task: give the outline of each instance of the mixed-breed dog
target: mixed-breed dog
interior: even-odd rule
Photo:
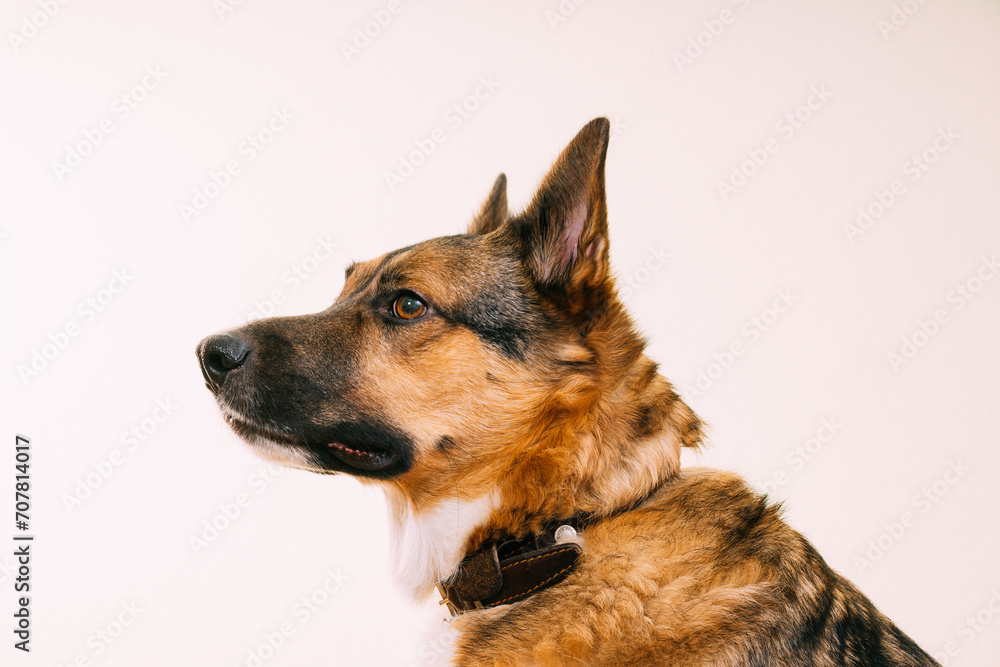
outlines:
[[[342,293],[328,309],[314,314],[261,320],[203,339],[197,350],[205,380],[232,429],[267,460],[323,474],[346,473],[384,488],[391,514],[393,562],[398,580],[419,599],[438,590],[455,618],[454,665],[740,666],[741,667],[938,665],[854,587],[830,568],[804,537],[784,523],[778,510],[733,473],[679,467],[681,449],[700,445],[704,426],[644,352],[645,343],[617,295],[610,265],[604,172],[610,122],[600,117],[585,126],[562,153],[523,212],[509,213],[503,174],[464,234],[427,240],[348,267]]]

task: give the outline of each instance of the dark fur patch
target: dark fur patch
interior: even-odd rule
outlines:
[[[523,360],[527,349],[532,341],[532,330],[537,326],[538,314],[532,311],[528,302],[521,295],[498,288],[485,290],[479,299],[467,302],[445,314],[446,319],[466,327],[484,341],[500,350],[505,355],[516,360]]]
[[[536,333],[546,329],[550,324],[540,306],[523,287],[525,281],[518,269],[514,258],[504,253],[494,261],[492,274],[489,281],[480,281],[475,294],[463,300],[443,313],[446,319],[465,327],[512,359],[523,360],[527,350],[537,338]]]

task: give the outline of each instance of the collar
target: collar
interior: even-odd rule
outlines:
[[[572,541],[580,530],[588,525],[634,510],[644,505],[669,483],[669,478],[660,481],[644,495],[633,502],[603,516],[590,513],[579,513],[568,519],[549,522],[542,533],[518,540],[488,542],[463,560],[454,576],[445,582],[438,582],[437,586],[442,598],[440,604],[446,604],[453,617],[472,610],[490,608],[523,600],[564,580],[576,566],[583,549],[579,543]]]
[[[438,588],[443,598],[440,604],[446,604],[453,617],[475,609],[486,609],[522,600],[562,581],[574,570],[583,548],[572,540],[584,522],[580,515],[567,520],[550,522],[542,533],[519,540],[491,541],[465,558],[460,565],[455,576],[446,582],[438,582]]]

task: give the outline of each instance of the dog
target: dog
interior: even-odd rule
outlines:
[[[503,173],[463,234],[427,240],[348,267],[342,292],[330,308],[315,314],[259,320],[203,340],[196,349],[203,375],[230,427],[266,460],[323,474],[345,473],[384,488],[390,513],[392,560],[400,583],[420,600],[438,590],[455,618],[454,665],[530,665],[782,667],[801,666],[925,666],[938,664],[828,565],[804,537],[783,522],[779,510],[733,473],[679,467],[681,450],[701,446],[704,426],[644,352],[645,343],[617,295],[611,269],[604,177],[610,122],[602,117],[588,123],[563,151],[523,213],[509,213]]]

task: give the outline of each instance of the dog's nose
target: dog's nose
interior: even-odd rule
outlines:
[[[202,372],[207,382],[215,388],[221,388],[231,371],[243,365],[250,354],[251,349],[243,340],[230,334],[221,334],[208,337],[199,344],[198,353],[201,363]]]

